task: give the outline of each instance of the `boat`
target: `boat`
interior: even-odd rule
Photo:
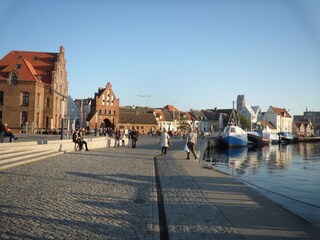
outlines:
[[[294,135],[290,132],[279,132],[278,134],[279,138],[279,142],[282,143],[293,143],[294,141]]]
[[[278,144],[279,142],[279,138],[277,134],[273,133],[265,132],[263,131],[264,138],[270,139],[269,140],[272,145],[273,144]]]
[[[231,126],[226,126],[223,133],[222,134],[221,138],[224,145],[231,147],[239,147],[246,146],[248,145],[248,141],[247,134],[243,129],[237,126],[233,126],[229,125]]]
[[[264,134],[261,130],[257,130],[255,131],[247,132],[248,141],[252,143],[252,144],[259,145],[269,145],[271,141],[270,140],[267,136],[268,135]]]
[[[248,139],[247,134],[243,129],[238,126],[237,127],[237,122],[236,113],[234,109],[232,111],[229,119],[228,124],[224,129],[221,135],[221,139],[223,144],[229,147],[240,147],[247,146],[248,144]]]

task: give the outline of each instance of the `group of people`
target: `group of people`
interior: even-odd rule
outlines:
[[[0,142],[2,143],[4,142],[4,138],[9,137],[9,142],[13,142],[11,141],[16,140],[19,138],[16,137],[8,126],[8,124],[3,124],[1,120],[0,121]]]
[[[87,143],[84,139],[83,136],[83,130],[77,130],[73,133],[72,138],[74,143],[78,145],[79,149],[79,151],[89,151]],[[84,145],[85,147],[85,148],[83,147]]]
[[[187,139],[186,143],[187,147],[187,160],[191,159],[190,158],[190,151],[193,155],[195,160],[199,159],[198,158],[195,148],[197,141],[197,137],[198,139],[197,133],[195,133],[190,127],[189,132],[186,137]],[[162,155],[166,155],[168,147],[171,145],[170,139],[170,135],[167,132],[165,128],[161,133],[160,136],[161,154]]]

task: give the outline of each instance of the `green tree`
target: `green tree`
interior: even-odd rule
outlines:
[[[190,125],[185,117],[182,119],[181,119],[179,127],[178,127],[180,131],[188,131],[188,130],[190,127]]]
[[[240,125],[242,129],[246,130],[251,129],[251,123],[249,119],[244,115],[241,115],[240,118]]]

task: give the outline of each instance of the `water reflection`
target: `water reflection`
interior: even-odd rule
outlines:
[[[204,155],[204,160],[206,164],[215,167],[263,190],[265,194],[279,202],[286,207],[308,219],[320,225],[320,184],[320,143],[298,143],[300,144],[280,145],[274,145],[251,148],[246,147],[242,148],[223,148],[207,149]]]
[[[292,154],[294,145],[270,145],[272,146],[255,147],[227,148],[223,148],[207,149],[204,156],[204,160],[208,163],[210,163],[216,166],[224,167],[225,166],[229,167],[230,173],[238,176],[242,175],[247,174],[251,175],[256,173],[261,165],[265,166],[270,171],[274,170],[285,169],[289,165],[292,158]]]

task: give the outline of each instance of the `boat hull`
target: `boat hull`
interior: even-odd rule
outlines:
[[[247,134],[244,130],[237,126],[229,126],[225,127],[224,131],[221,137],[222,141],[223,144],[229,147],[239,147],[246,146],[248,145],[248,141]]]
[[[278,133],[278,134],[280,142],[281,143],[293,143],[294,141],[294,137],[292,133],[286,132],[282,132]]]
[[[240,147],[247,146],[248,142],[246,138],[240,135],[238,136],[234,135],[236,136],[232,136],[228,135],[230,136],[226,136],[222,138],[222,141],[224,145],[231,147]]]
[[[248,132],[247,134],[248,138],[248,141],[254,143],[252,144],[261,145],[266,145],[270,144],[270,139],[266,138],[265,138],[258,133],[256,132],[251,132],[253,133]]]

